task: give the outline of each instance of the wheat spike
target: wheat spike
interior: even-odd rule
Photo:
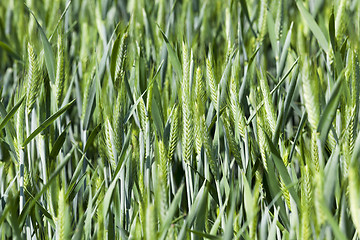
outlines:
[[[55,83],[56,97],[57,105],[60,106],[61,104],[62,97],[64,88],[65,77],[64,70],[64,54],[63,37],[61,33],[58,36],[57,49],[58,47],[57,56],[57,61],[56,76]]]
[[[157,230],[156,223],[155,206],[152,204],[150,205],[149,205],[146,211],[146,222],[145,227],[146,225],[145,232],[146,236],[145,239],[148,240],[156,239],[156,234]]]
[[[318,80],[313,71],[313,68],[311,68],[309,63],[306,59],[303,64],[302,79],[303,100],[305,105],[306,110],[308,114],[308,120],[312,128],[313,129],[317,129],[318,124],[320,119],[320,114],[319,89],[319,85]]]
[[[280,187],[280,189],[282,193],[285,200],[285,202],[290,211],[291,211],[290,194],[282,178],[283,177],[279,177]]]
[[[198,66],[196,77],[196,92],[195,113],[196,135],[196,143],[197,153],[200,154],[202,145],[204,147],[205,153],[209,164],[210,170],[215,178],[217,180],[218,173],[217,164],[214,158],[212,148],[211,139],[209,135],[208,127],[206,126],[205,115],[205,103],[206,99],[205,86],[204,80],[202,76],[200,68]]]
[[[314,178],[315,179],[314,184],[315,182],[314,205],[315,209],[318,209],[314,212],[316,213],[318,229],[325,223],[326,219],[326,217],[323,209],[324,205],[323,207],[324,198],[323,200],[324,188],[324,181],[323,183],[324,177],[321,171],[317,173],[315,173]]]
[[[284,5],[283,0],[278,0],[277,3],[277,9],[275,25],[275,30],[277,41],[280,41],[282,35],[283,21],[284,16],[283,15]]]
[[[343,146],[344,156],[345,158],[343,162],[344,166],[344,176],[347,176],[350,164],[351,156],[352,156],[355,144],[354,128],[355,126],[355,108],[346,107],[345,109],[346,115],[346,126],[345,130]]]
[[[336,13],[335,24],[335,33],[337,44],[340,47],[342,43],[344,37],[344,33],[346,30],[346,17],[347,17],[345,12],[346,10],[346,5],[348,1],[346,0],[340,0],[340,3],[338,9]]]
[[[200,117],[198,113],[198,107],[197,104],[194,108],[195,114],[195,146],[196,154],[199,155],[201,154],[202,142],[202,135],[200,123]]]
[[[56,239],[58,240],[62,240],[69,239],[70,226],[69,217],[69,213],[68,206],[66,202],[64,189],[62,187],[59,192],[58,203],[58,213],[56,219]]]
[[[39,64],[36,58],[32,45],[28,42],[28,66],[27,79],[27,83],[26,92],[27,90],[26,106],[27,114],[30,114],[31,110],[32,110],[35,103],[36,99],[39,94],[41,88],[42,80],[42,79],[39,68]]]
[[[218,100],[217,96],[218,92],[218,87],[215,79],[213,67],[212,62],[212,56],[211,51],[209,51],[209,55],[207,59],[206,60],[206,77],[208,88],[209,88],[210,98],[216,109],[218,105]]]
[[[360,195],[359,184],[360,184],[358,172],[358,164],[352,164],[349,169],[349,182],[348,186],[349,198],[349,206],[351,214],[352,219],[354,223],[355,227],[359,234],[360,230],[360,206],[359,201]]]
[[[260,78],[260,85],[263,96],[265,110],[267,121],[270,127],[272,135],[275,133],[276,125],[276,116],[272,100],[270,93],[270,91],[266,77],[263,73],[262,76]]]
[[[301,239],[310,239],[311,235],[311,228],[310,223],[311,219],[312,203],[312,192],[311,179],[309,166],[305,165],[302,169],[301,191]]]
[[[260,3],[260,11],[258,25],[259,33],[258,37],[257,42],[261,44],[263,40],[265,35],[266,35],[267,27],[267,0],[261,0]]]
[[[116,99],[116,103],[114,107],[113,123],[114,129],[114,141],[117,152],[121,152],[123,141],[124,123],[123,125],[124,115],[124,109],[126,105],[125,90],[125,89],[124,85],[122,85]]]
[[[115,82],[114,85],[117,90],[124,76],[125,72],[124,68],[125,66],[126,56],[127,46],[126,42],[128,35],[128,34],[126,31],[121,38],[119,47],[116,58],[115,78]]]
[[[260,150],[261,157],[263,164],[265,170],[267,171],[267,152],[268,154],[270,150],[263,127],[263,122],[261,118],[262,118],[259,113],[256,119],[257,119],[257,132],[258,142]]]
[[[159,205],[160,211],[160,220],[163,224],[164,219],[165,221],[166,214],[168,207],[168,160],[166,150],[163,141],[159,140],[161,141],[158,141],[159,154],[158,173],[159,184],[158,185],[160,193],[160,207]]]
[[[205,84],[205,83],[200,67],[197,67],[196,72],[196,83],[195,87],[196,97],[196,102],[200,105],[199,107],[205,108],[206,99]]]
[[[317,144],[319,134],[315,129],[312,131],[311,138],[311,160],[312,158],[311,164],[313,165],[312,169],[314,169],[317,174],[320,170],[319,157],[318,145]]]
[[[110,164],[112,170],[115,171],[116,167],[117,158],[117,154],[114,142],[114,132],[110,122],[109,118],[106,118],[105,121],[105,127],[104,131],[107,157],[108,157]]]
[[[132,185],[137,178],[138,178],[140,165],[139,161],[140,157],[139,137],[139,129],[133,126],[132,131],[131,141],[132,145],[132,149],[131,168],[131,181],[130,185]]]
[[[351,56],[352,56],[351,63],[352,81],[351,85],[351,89],[352,105],[354,106],[358,106],[359,102],[359,81],[358,81],[360,78],[360,69],[358,55],[356,50],[353,50]]]
[[[216,180],[217,176],[217,165],[212,152],[211,140],[209,136],[209,132],[205,120],[205,105],[206,99],[205,84],[204,79],[202,76],[201,69],[198,67],[196,71],[196,82],[195,89],[196,95],[195,110],[197,133],[196,140],[197,151],[200,155],[201,147],[204,146],[205,153],[210,167],[210,169]]]
[[[259,190],[260,188],[258,180],[256,180],[256,183],[254,187],[253,194],[253,207],[254,215],[251,221],[251,223],[249,227],[250,235],[250,239],[256,239],[257,229],[258,221],[258,217],[257,217],[259,209],[258,203],[260,191]]]
[[[97,224],[97,239],[100,240],[105,239],[106,236],[105,229],[104,215],[103,208],[104,188],[102,188],[99,193],[98,197],[96,201],[97,209],[96,208]],[[103,178],[102,174],[101,173],[97,175],[95,181],[95,186],[97,192],[100,188],[104,179]]]
[[[143,98],[141,96],[138,106],[138,112],[140,116],[140,124],[143,132],[146,132],[146,127],[148,120],[148,115]]]
[[[239,166],[242,166],[241,155],[239,147],[239,145],[236,141],[232,130],[231,127],[232,127],[229,118],[229,116],[226,116],[222,115],[222,119],[224,123],[226,135],[229,143],[230,150],[234,156],[236,161]],[[228,114],[229,115],[230,115],[229,111]]]
[[[202,135],[201,118],[204,113],[205,97],[204,81],[203,80],[200,68],[198,67],[196,71],[196,81],[195,86],[196,100],[194,108],[195,110],[195,123],[196,147],[196,151],[198,155],[200,155],[202,146]]]
[[[145,226],[146,210],[146,205],[147,201],[145,199],[146,194],[146,190],[144,182],[144,176],[143,165],[139,160],[138,182],[139,188],[139,193],[141,201],[140,200],[139,207],[139,216],[142,226]],[[140,135],[139,137],[140,139],[143,138],[143,135],[140,131]]]
[[[201,131],[203,135],[202,135],[204,147],[207,158],[208,164],[209,162],[210,169],[216,180],[218,176],[218,165],[213,154],[212,146],[209,131],[206,125],[205,118],[205,116],[203,115],[200,123],[202,127]]]
[[[239,55],[237,55],[233,65],[231,74],[229,90],[230,107],[231,111],[231,119],[232,123],[236,126],[237,130],[240,134],[243,139],[245,138],[245,134],[246,124],[243,111],[242,110],[238,101],[238,85],[237,83],[239,68],[240,63],[238,62],[239,60]]]
[[[190,69],[189,56],[187,48],[183,43],[183,73],[181,97],[182,97],[182,103],[183,125],[183,134],[182,138],[183,154],[183,161],[189,165],[193,149],[194,132],[192,108],[190,101],[190,83],[189,85],[190,77]]]
[[[360,143],[360,136],[358,136],[355,143],[355,151],[353,152],[349,168],[348,183],[348,187],[349,207],[351,214],[352,219],[359,236],[360,230],[360,203],[359,205],[360,194],[359,183],[360,185],[359,172],[359,161],[360,153],[359,149]]]
[[[178,142],[179,128],[179,107],[176,105],[173,110],[172,114],[171,115],[171,122],[170,133],[169,142],[168,159],[171,161]]]
[[[91,86],[93,83],[94,79],[93,79],[95,74],[96,68],[95,66],[94,66],[90,75],[86,77],[85,89],[83,94],[82,111],[82,118],[84,118],[86,113],[88,102],[89,101],[89,97]]]
[[[150,85],[152,86],[149,86],[147,96],[147,100],[146,104],[147,108],[146,107],[147,112],[147,116],[151,116],[152,105],[153,95],[153,89],[154,85]]]

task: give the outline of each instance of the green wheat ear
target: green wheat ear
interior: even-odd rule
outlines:
[[[99,193],[98,197],[96,201],[97,209],[96,208],[97,222],[97,239],[100,240],[105,239],[105,228],[104,217],[103,206],[104,190],[101,186],[104,180],[102,174],[97,175],[95,172],[96,176],[95,183],[96,192],[99,191]]]
[[[304,59],[306,60],[303,62],[302,77],[302,95],[305,107],[308,114],[308,120],[312,129],[317,129],[318,124],[320,119],[320,111],[319,88],[319,83],[318,79],[313,70],[314,70],[311,66],[308,59]]]
[[[202,139],[202,135],[201,118],[204,113],[205,103],[206,99],[205,98],[205,88],[200,67],[198,67],[196,71],[196,77],[195,88],[196,100],[194,108],[195,116],[195,133],[196,139],[195,143],[197,156],[201,154],[201,150],[203,143]]]
[[[257,178],[256,181],[253,192],[253,194],[252,208],[253,214],[251,222],[249,228],[250,235],[250,239],[256,239],[257,230],[258,220],[259,205],[258,201],[259,199],[260,192],[261,186],[260,188],[260,183]]]
[[[114,129],[114,135],[115,144],[117,152],[121,152],[123,142],[124,128],[123,119],[124,121],[124,110],[126,106],[126,98],[125,85],[123,84],[122,83],[116,99],[116,103],[114,107],[113,123]]]
[[[85,87],[83,95],[82,108],[82,119],[85,117],[88,103],[91,89],[91,85],[93,84],[96,68],[94,65],[90,74],[87,74],[85,82]]]
[[[318,141],[319,133],[314,129],[311,134],[311,159],[312,169],[316,171],[317,173],[320,171],[319,154],[317,142]]]
[[[261,44],[266,34],[267,28],[267,0],[261,0],[260,3],[260,8],[258,25],[259,33],[257,41],[260,45]]]
[[[240,65],[240,56],[238,53],[235,59],[231,71],[231,75],[229,89],[229,97],[231,113],[231,121],[236,127],[236,134],[240,134],[243,139],[245,139],[245,136],[246,124],[243,111],[238,100],[239,86],[238,81],[239,77]]]
[[[340,47],[344,38],[346,29],[346,22],[347,18],[346,13],[346,5],[348,1],[346,0],[340,0],[340,1],[337,12],[336,11],[335,28],[335,34],[338,48],[339,47]]]
[[[154,204],[150,204],[147,208],[146,212],[145,229],[145,233],[146,237],[145,238],[146,240],[157,239],[156,236],[157,229],[156,222],[157,222],[156,217],[155,208]]]
[[[62,33],[60,32],[58,35],[57,49],[58,47],[57,55],[57,61],[56,76],[55,83],[56,97],[57,105],[60,106],[64,89],[65,78],[64,69],[64,49],[63,42],[64,42]]]
[[[130,164],[131,172],[130,170],[131,174],[130,181],[131,181],[130,185],[131,185],[138,179],[139,175],[139,171],[138,171],[140,167],[139,158],[140,160],[139,137],[139,129],[135,127],[132,128],[132,133],[131,140],[133,152],[132,151],[131,166]]]
[[[358,168],[359,170],[359,165],[357,162],[358,158],[354,160],[353,156],[352,163],[349,169],[349,183],[348,187],[349,197],[349,206],[351,214],[352,219],[354,223],[355,227],[358,232],[360,231],[360,207],[359,200],[360,196],[359,183],[360,185],[359,177],[359,173]],[[359,157],[359,153],[358,156],[356,157]]]
[[[360,232],[360,205],[359,201],[360,197],[360,191],[359,187],[360,181],[359,174],[359,170],[360,164],[359,166],[360,150],[360,135],[358,135],[356,140],[355,142],[355,146],[354,151],[352,155],[350,165],[349,167],[348,182],[349,204],[349,208],[351,213],[351,217],[358,233],[357,232],[358,236]]]
[[[190,64],[188,51],[186,46],[183,42],[183,75],[181,91],[182,108],[183,122],[182,120],[183,127],[182,144],[183,150],[182,155],[183,153],[183,159],[185,163],[189,164],[192,155],[194,138],[194,125],[192,109],[191,101],[190,88]]]
[[[302,175],[301,184],[301,233],[301,239],[310,239],[311,233],[311,224],[310,224],[312,212],[312,190],[311,181],[310,170],[308,165],[302,167],[302,172],[301,170]]]
[[[112,170],[115,171],[116,167],[117,157],[117,153],[116,148],[114,142],[114,133],[113,129],[111,125],[111,122],[108,117],[106,117],[104,125],[105,125],[104,132],[104,134],[106,149],[107,156]]]
[[[315,213],[316,213],[317,221],[318,228],[320,229],[323,224],[325,223],[326,219],[323,208],[324,208],[323,204],[324,200],[324,176],[323,172],[316,172],[314,176],[315,189],[314,198],[314,206],[316,210]]]
[[[357,50],[353,50],[351,56],[352,56],[351,63],[352,80],[351,85],[351,89],[352,105],[354,106],[358,106],[359,104],[359,90],[360,92],[359,84],[360,84],[358,80],[360,79],[360,71],[359,60],[357,52]]]
[[[257,132],[257,141],[260,149],[260,153],[263,164],[264,169],[267,171],[267,155],[270,151],[270,149],[268,141],[266,137],[266,132],[269,132],[265,129],[264,121],[265,121],[263,116],[265,115],[264,112],[263,108],[261,108],[256,118],[256,120],[257,126],[256,124]]]
[[[284,1],[282,0],[278,0],[276,4],[277,5],[277,9],[275,25],[275,30],[277,41],[281,41],[280,40],[282,36],[283,24],[284,16],[283,12],[284,8]]]
[[[58,213],[56,219],[56,239],[59,240],[69,239],[70,228],[69,213],[69,208],[67,202],[66,204],[65,192],[64,188],[61,188],[59,192],[58,201]]]
[[[166,217],[166,213],[168,208],[168,162],[167,153],[163,141],[159,140],[158,143],[158,154],[159,152],[158,161],[158,182],[159,180],[158,188],[159,198],[160,196],[159,207],[160,213],[159,215],[162,225]]]
[[[39,63],[36,58],[32,45],[28,42],[28,64],[27,81],[26,92],[27,90],[26,105],[26,110],[27,114],[30,114],[31,110],[32,110],[35,103],[36,99],[39,94],[41,87],[42,81],[42,77],[40,73]]]
[[[265,73],[261,73],[260,72],[261,76],[259,76],[261,90],[263,95],[266,117],[268,124],[270,127],[272,135],[275,134],[276,122],[276,115],[275,113],[271,95],[270,96],[270,91]]]
[[[171,121],[170,132],[168,152],[168,159],[171,161],[178,142],[179,128],[179,109],[178,105],[176,105],[173,110],[171,114]]]
[[[118,50],[116,59],[115,78],[115,83],[114,85],[117,90],[118,88],[120,83],[124,76],[125,72],[125,66],[126,58],[127,52],[126,54],[127,48],[127,43],[126,43],[128,36],[128,32],[125,32],[122,37],[120,41],[119,49]]]
[[[218,92],[218,87],[215,79],[212,60],[212,55],[211,51],[209,51],[209,55],[207,59],[206,60],[206,77],[208,88],[209,88],[210,98],[216,108],[218,105],[218,100],[217,96]]]
[[[290,193],[283,180],[282,177],[279,177],[280,187],[280,189],[282,193],[285,200],[286,204],[290,211],[291,211],[291,210]]]
[[[144,133],[146,132],[146,128],[148,121],[148,115],[146,107],[144,102],[143,97],[140,97],[140,100],[138,106],[138,111],[140,118],[140,122],[141,128]]]
[[[227,139],[228,139],[230,150],[234,156],[236,161],[239,166],[242,166],[241,155],[238,142],[236,140],[232,128],[233,130],[232,123],[231,125],[229,114],[230,116],[229,110],[227,110],[227,114],[225,115],[224,113],[222,116],[222,120],[224,121],[224,125]]]
[[[202,75],[200,67],[198,67],[196,71],[196,83],[195,85],[196,99],[194,107],[195,115],[196,137],[196,147],[197,153],[200,158],[201,154],[201,150],[204,146],[204,150],[208,164],[209,164],[210,170],[215,179],[217,179],[218,175],[217,163],[216,162],[213,155],[212,143],[211,141],[210,134],[207,127],[205,117],[205,107],[206,99],[205,84],[205,80]]]

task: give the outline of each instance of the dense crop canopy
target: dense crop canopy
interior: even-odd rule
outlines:
[[[0,239],[283,239],[360,239],[360,171],[359,96],[360,70],[359,57],[360,0],[313,1],[309,0],[117,0],[25,0],[2,0],[0,6]]]

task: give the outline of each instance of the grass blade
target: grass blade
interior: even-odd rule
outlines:
[[[177,75],[178,75],[178,79],[181,79],[182,77],[182,70],[181,66],[180,61],[175,51],[171,45],[167,37],[163,31],[161,29],[159,25],[158,26],[158,27],[162,35],[164,41],[165,41],[169,56],[171,64],[172,64],[174,68]]]
[[[0,124],[0,131],[4,128],[9,121],[19,108],[23,102],[25,98],[25,94],[18,102],[10,111],[5,117]]]
[[[342,81],[343,72],[342,72],[332,90],[330,98],[323,112],[319,122],[317,130],[320,134],[320,139],[322,142],[324,144],[336,113],[342,92],[343,80]]]
[[[45,129],[52,123],[62,114],[66,111],[75,103],[75,99],[73,100],[58,111],[47,119],[32,133],[31,133],[29,137],[27,137],[23,144],[23,148],[25,146],[35,137],[41,132]]]
[[[315,21],[313,17],[306,9],[303,4],[303,3],[298,0],[296,2],[296,3],[299,10],[308,27],[309,27],[317,40],[322,49],[327,53],[329,53],[329,47],[327,38],[325,36],[318,25]]]

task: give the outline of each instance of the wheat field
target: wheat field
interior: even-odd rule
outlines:
[[[309,0],[116,0],[5,0],[0,2],[0,239],[213,239],[360,239],[360,176],[359,92],[360,76],[359,52],[360,2],[356,0],[313,1]]]

